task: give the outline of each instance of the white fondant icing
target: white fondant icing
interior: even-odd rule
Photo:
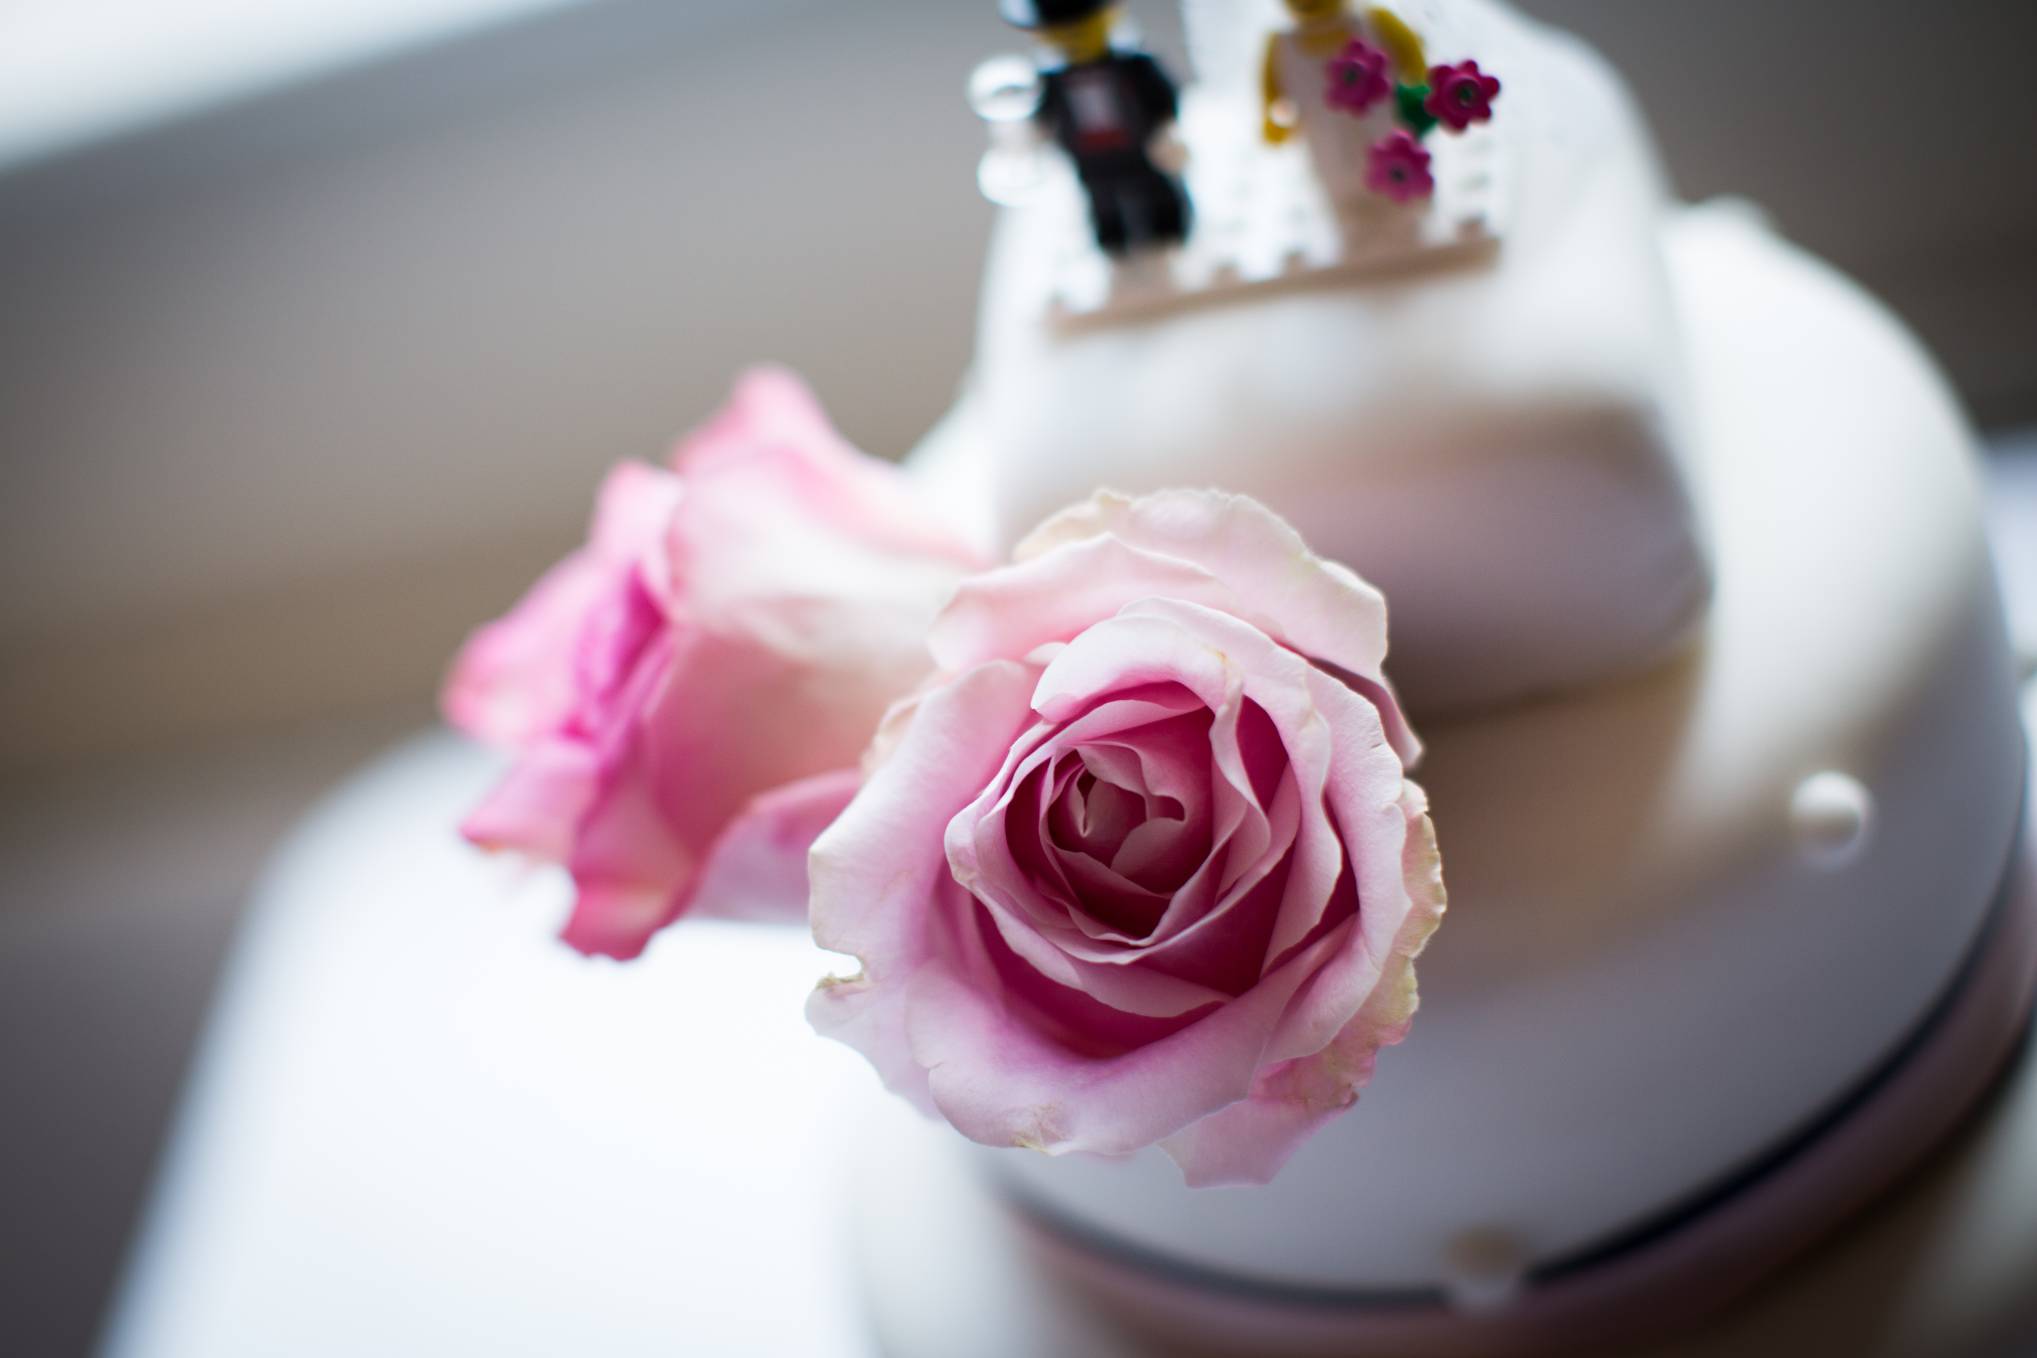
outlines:
[[[1683,465],[1681,363],[1655,236],[1661,185],[1636,114],[1611,72],[1589,51],[1476,0],[1459,5],[1481,62],[1507,82],[1494,123],[1509,186],[1506,237],[1495,255],[1477,262],[1364,282],[1304,282],[1238,300],[1072,327],[1052,321],[1039,306],[1060,239],[1036,212],[1005,213],[991,251],[971,401],[989,452],[999,528],[1006,541],[1102,484],[1133,492],[1181,484],[1217,484],[1261,498],[1295,522],[1321,551],[1347,561],[1385,589],[1393,607],[1393,675],[1417,713],[1470,708],[1639,670],[1674,646],[1701,615],[1710,573]],[[1246,136],[1259,125],[1256,103],[1234,95],[1232,119]]]
[[[1450,917],[1419,966],[1423,1006],[1407,1044],[1383,1055],[1375,1083],[1266,1189],[1190,1191],[1157,1150],[1120,1163],[981,1151],[989,1167],[1082,1228],[1191,1265],[1292,1283],[1343,1288],[1437,1287],[1451,1279],[1450,1243],[1469,1231],[1504,1228],[1539,1264],[1591,1246],[1730,1174],[1817,1114],[1886,1055],[1944,992],[1972,946],[2009,855],[2022,777],[2010,662],[1978,514],[1968,435],[1939,380],[1895,323],[1842,280],[1731,214],[1695,211],[1666,238],[1695,389],[1702,472],[1719,543],[1717,603],[1697,648],[1645,677],[1532,705],[1424,724],[1425,766],[1452,896]],[[1805,770],[1849,769],[1874,799],[1879,826],[1851,872],[1807,871],[1788,814]]]

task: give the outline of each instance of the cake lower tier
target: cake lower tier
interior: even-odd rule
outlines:
[[[1633,1358],[1791,1358],[1837,1352],[1860,1358],[1990,1358],[2027,1349],[2037,1321],[2037,1069],[2029,1003],[2037,981],[2037,866],[2027,853],[1958,992],[1843,1115],[1668,1231],[1563,1275],[1503,1291],[1492,1278],[1468,1279],[1455,1300],[1355,1301],[1174,1270],[1064,1230],[995,1192],[945,1130],[874,1098],[854,1147],[852,1218],[867,1307],[887,1353],[899,1358],[1081,1354],[1093,1358],[1388,1358],[1534,1358],[1590,1352]],[[1887,1198],[1841,1233],[1830,1226],[1880,1193]],[[1999,1095],[1973,1103],[2006,1062]],[[1926,1171],[1901,1177],[1935,1146]]]
[[[1827,1118],[1918,1032],[1972,964],[2011,857],[2023,787],[2024,753],[2002,616],[1980,523],[1971,440],[1939,378],[1899,326],[1849,284],[1731,209],[1696,209],[1670,221],[1665,244],[1695,400],[1696,484],[1717,545],[1717,598],[1699,644],[1649,676],[1467,719],[1424,724],[1429,757],[1416,774],[1430,791],[1452,899],[1448,920],[1419,965],[1422,1005],[1410,1040],[1385,1054],[1365,1095],[1264,1189],[1191,1191],[1157,1151],[1122,1162],[982,1151],[1012,1194],[1088,1237],[1187,1271],[1358,1297],[1436,1297],[1482,1267],[1498,1276],[1553,1277],[1676,1219]]]

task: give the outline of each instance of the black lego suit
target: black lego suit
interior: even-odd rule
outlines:
[[[1145,149],[1150,139],[1178,116],[1177,89],[1152,57],[1142,52],[1113,52],[1095,61],[1043,70],[1042,96],[1037,118],[1069,155],[1089,199],[1098,244],[1106,253],[1119,254],[1139,245],[1182,241],[1191,222],[1188,200],[1180,184],[1153,164]]]

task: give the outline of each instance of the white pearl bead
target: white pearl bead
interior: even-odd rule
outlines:
[[[1463,1312],[1480,1313],[1501,1309],[1517,1297],[1522,1287],[1528,1265],[1527,1251],[1513,1235],[1495,1228],[1478,1228],[1461,1233],[1448,1243],[1445,1253],[1445,1288],[1451,1307]]]
[[[1872,795],[1858,780],[1841,772],[1823,771],[1805,779],[1795,790],[1791,805],[1791,823],[1798,850],[1806,861],[1821,869],[1831,870],[1846,866],[1858,858],[1868,842],[1874,811]]]

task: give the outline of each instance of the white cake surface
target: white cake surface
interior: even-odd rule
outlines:
[[[1647,136],[1618,79],[1587,49],[1478,0],[1451,6],[1450,57],[1474,56],[1506,81],[1489,133],[1507,186],[1505,223],[1495,248],[1355,284],[1334,273],[1072,325],[1046,307],[1076,219],[1048,203],[1004,212],[990,256],[974,373],[958,417],[986,447],[999,537],[1006,541],[1102,484],[1128,492],[1207,483],[1255,495],[1292,520],[1321,552],[1345,560],[1380,585],[1390,598],[1394,672],[1416,714],[1483,706],[1640,670],[1679,643],[1702,615],[1711,573],[1689,477],[1678,331],[1656,243],[1662,188]],[[1197,125],[1259,126],[1252,99],[1217,89],[1196,110]],[[1300,156],[1292,145],[1259,154]]]
[[[1442,1287],[1464,1239],[1503,1238],[1533,1267],[1590,1249],[1719,1182],[1817,1117],[1894,1050],[1951,986],[1988,915],[2015,839],[2024,757],[2000,605],[1982,535],[1970,439],[1944,386],[1908,337],[1858,290],[1731,209],[1695,209],[1672,221],[1662,239],[1683,333],[1656,339],[1686,354],[1696,413],[1692,465],[1718,548],[1716,596],[1696,647],[1643,676],[1530,704],[1422,724],[1430,752],[1416,775],[1430,790],[1451,893],[1450,917],[1419,965],[1422,1008],[1407,1044],[1384,1054],[1374,1084],[1266,1189],[1189,1191],[1158,1151],[1120,1161],[981,1152],[1025,1197],[1088,1232],[1192,1266],[1289,1284],[1358,1290]],[[1602,501],[1550,473],[1551,520],[1594,534]],[[1451,485],[1470,504],[1486,495],[1466,477],[1496,476],[1495,501],[1522,493],[1502,471],[1464,467]],[[1425,558],[1451,573],[1454,541],[1436,519]],[[1257,462],[1233,450],[1211,479],[1248,482]],[[1359,499],[1375,485],[1376,469],[1331,463]],[[1403,598],[1389,591],[1400,659]]]

